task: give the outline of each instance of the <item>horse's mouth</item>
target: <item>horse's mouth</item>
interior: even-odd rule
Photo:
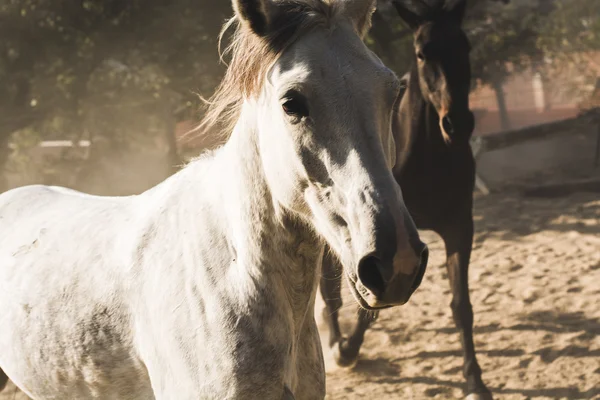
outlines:
[[[357,288],[357,281],[349,274],[345,274],[349,282],[349,286],[352,294],[354,298],[361,308],[370,311],[377,311],[393,307],[393,305],[389,305],[373,306],[369,305],[367,301],[365,300],[363,296]]]

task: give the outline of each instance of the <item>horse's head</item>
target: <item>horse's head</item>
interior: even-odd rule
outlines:
[[[357,301],[366,308],[378,308],[405,303],[420,283],[427,263],[427,251],[403,202],[401,192],[390,171],[395,161],[395,146],[391,130],[392,111],[400,89],[398,78],[363,44],[362,37],[368,29],[376,0],[339,0],[327,2],[315,0],[233,0],[240,27],[235,35],[230,70],[237,68],[242,84],[247,86],[242,108],[242,122],[247,109],[258,115],[254,122],[264,173],[276,206],[299,217],[310,224],[326,241],[341,260]]]
[[[465,12],[466,0],[458,0],[451,9],[440,6],[433,9],[422,2],[418,3],[423,6],[419,13],[414,13],[397,0],[394,4],[400,16],[414,32],[414,45],[420,90],[424,98],[436,109],[439,119],[440,128],[446,142],[454,140],[468,140],[474,128],[474,117],[469,108],[469,96],[471,76],[469,56],[470,46],[468,39],[461,27],[462,20]]]

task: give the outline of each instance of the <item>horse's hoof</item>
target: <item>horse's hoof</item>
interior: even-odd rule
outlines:
[[[493,400],[491,393],[470,393],[466,398],[466,400]]]
[[[0,393],[6,386],[8,381],[8,377],[0,368]]]
[[[284,387],[284,393],[282,399],[283,400],[295,400],[295,398],[293,394],[286,384]]]
[[[348,349],[348,342],[346,338],[342,338],[333,348],[333,355],[337,365],[344,368],[352,368],[356,365],[358,357],[358,353],[352,354],[353,352]]]

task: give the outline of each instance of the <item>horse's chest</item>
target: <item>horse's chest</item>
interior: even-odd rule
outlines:
[[[446,150],[434,151],[417,147],[400,171],[396,172],[396,178],[401,188],[406,206],[420,229],[430,229],[441,220],[456,212],[461,206],[470,204],[470,198],[472,194],[475,170],[474,160],[469,148],[454,150]]]

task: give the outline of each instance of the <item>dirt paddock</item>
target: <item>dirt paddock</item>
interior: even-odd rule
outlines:
[[[525,198],[513,191],[483,197],[475,196],[476,235],[470,277],[471,293],[475,316],[475,342],[484,379],[497,399],[600,399],[600,195],[581,193],[562,198],[544,199]],[[424,238],[431,248],[431,263],[422,286],[407,305],[383,312],[375,325],[367,334],[359,362],[352,371],[334,367],[330,354],[326,351],[328,399],[457,399],[462,397],[462,355],[458,335],[454,329],[449,306],[451,298],[445,269],[443,245],[437,236],[425,231]],[[346,331],[356,308],[347,293],[346,304],[342,315]],[[27,399],[9,386],[0,396],[0,400]],[[319,297],[317,305],[319,315],[322,304]]]
[[[523,198],[515,192],[475,198],[476,234],[470,274],[471,298],[475,315],[475,344],[484,379],[496,399],[600,399],[600,195],[581,193],[562,198],[546,199]],[[326,354],[328,399],[458,399],[462,397],[462,351],[449,306],[451,296],[445,268],[443,243],[436,235],[426,232],[423,239],[430,245],[432,258],[424,282],[407,305],[383,312],[373,328],[367,334],[359,362],[352,371],[340,369],[334,365],[330,354]],[[347,332],[355,309],[351,306],[345,308],[343,315]]]

